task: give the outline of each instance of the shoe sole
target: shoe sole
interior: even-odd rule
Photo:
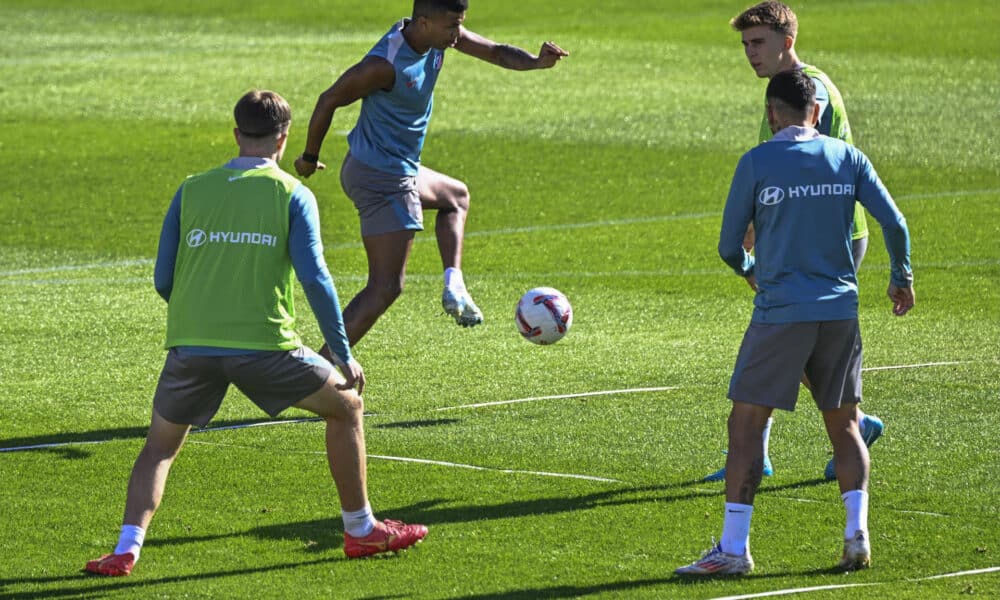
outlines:
[[[345,555],[350,559],[358,559],[369,558],[375,556],[393,554],[391,555],[396,555],[423,542],[424,538],[423,536],[409,545],[395,550],[388,549],[384,550],[375,549],[374,551],[354,555],[350,554],[345,550]]]
[[[751,570],[746,571],[726,572],[687,572],[675,571],[674,574],[680,577],[692,577],[690,578],[699,577],[737,577],[749,574]]]

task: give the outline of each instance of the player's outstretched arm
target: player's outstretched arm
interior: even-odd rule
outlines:
[[[550,68],[570,54],[554,43],[548,41],[543,43],[537,56],[515,46],[497,43],[462,27],[458,39],[454,47],[461,52],[504,68],[515,70],[528,70]]]
[[[333,85],[321,94],[310,119],[305,150],[295,161],[295,169],[300,176],[308,177],[318,169],[324,169],[326,165],[318,160],[321,148],[332,121],[334,113],[338,108],[349,105],[380,89],[391,89],[395,81],[395,70],[391,63],[380,57],[368,56],[342,74]]]

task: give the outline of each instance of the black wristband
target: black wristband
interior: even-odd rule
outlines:
[[[311,154],[304,151],[301,155],[302,160],[308,163],[317,164],[319,160],[318,154]]]

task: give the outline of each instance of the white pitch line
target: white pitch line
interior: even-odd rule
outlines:
[[[79,445],[98,444],[102,444],[112,440],[92,440],[90,441],[85,441],[67,442],[40,444],[16,447],[0,448],[0,452],[12,452],[33,450],[40,449],[55,448]]]
[[[196,434],[219,431],[251,428],[258,427],[320,421],[322,418],[316,417],[314,418],[306,418],[291,420],[283,420],[260,422],[222,426],[199,429],[191,429],[190,434]],[[112,439],[51,443],[14,447],[0,448],[0,452],[11,452],[64,447],[79,445],[98,444],[108,443],[117,439],[126,439],[124,438],[116,438]]]
[[[586,397],[606,395],[623,394],[643,393],[665,391],[679,389],[680,386],[669,386],[667,387],[637,388],[628,389],[599,391],[525,398],[491,402],[479,403],[445,407],[434,409],[436,411],[441,411],[502,405],[556,399],[560,399]]]
[[[72,265],[61,265],[46,267],[20,269],[4,271],[0,271],[0,276],[14,276],[28,274],[44,273],[68,271],[136,266],[145,265],[154,263],[154,259],[132,259],[119,261]]]
[[[722,212],[704,212],[702,213],[687,213],[614,220],[606,220],[578,223],[556,224],[545,226],[497,229],[493,230],[470,231],[466,233],[466,237],[473,237],[566,230],[612,226],[719,217]],[[0,271],[0,277],[39,273],[146,265],[153,264],[155,259],[145,258],[109,262],[20,269]],[[895,201],[931,199],[980,195],[1000,193],[1000,188],[976,190],[962,190],[922,194],[903,195],[895,197]],[[328,245],[327,249],[347,249],[364,247],[360,241]],[[417,237],[418,242],[425,237]]]
[[[718,597],[711,600],[744,600],[748,599],[789,595],[801,593],[859,587],[882,585],[881,583],[854,583],[850,584],[841,584],[818,586],[799,588],[793,588],[741,595],[733,596]]]
[[[711,600],[747,600],[757,598],[770,597],[803,593],[858,587],[890,585],[900,583],[900,581],[879,582],[844,584],[838,584],[800,588],[793,588],[733,596],[718,597]],[[991,567],[986,568],[902,580],[906,582],[916,582],[971,575],[986,574],[1000,571],[1000,567]]]
[[[936,362],[902,365],[895,365],[887,366],[862,368],[862,372],[887,370],[906,369],[940,366],[945,366],[974,363],[979,361],[949,361],[947,362]]]
[[[683,386],[665,386],[659,387],[620,389],[524,398],[508,400],[443,407],[432,409],[436,411],[441,411],[494,406],[558,399],[563,399],[609,395],[645,393],[676,390]],[[318,421],[318,417],[305,419],[272,421],[216,427],[201,429],[193,429],[191,433],[201,433],[215,431],[296,423]],[[90,441],[67,442],[33,445],[16,447],[0,448],[0,453],[91,444],[98,444],[108,442],[113,440],[94,440]],[[938,362],[863,368],[862,371],[874,371],[954,365],[974,363],[979,361],[951,361],[947,362]],[[365,416],[374,416],[369,413]]]
[[[586,475],[526,470],[521,470],[482,466],[444,461],[407,457],[367,454],[367,459],[374,459],[449,467],[509,474],[520,474],[561,478],[567,478],[610,483],[624,483],[620,480]],[[254,446],[196,440],[191,440],[191,444],[197,444],[232,448],[259,449]],[[289,450],[285,453],[297,453],[315,455],[326,455],[326,451],[303,451]]]
[[[884,508],[880,507],[880,510],[906,514],[914,514],[928,516],[943,517],[947,518],[953,516],[948,514],[926,511],[889,508]],[[791,501],[803,503],[830,504],[835,504],[832,502],[814,499],[769,495],[768,497],[772,499]],[[839,506],[839,502],[835,503]]]
[[[912,194],[895,197],[895,200],[909,200],[932,199],[948,197],[958,197],[976,195],[980,195],[1000,193],[1000,188],[992,188],[994,189],[972,190],[918,194]]]
[[[522,474],[562,478],[568,478],[611,483],[623,483],[621,480],[586,475],[510,469],[489,467],[443,461],[403,457],[399,457],[369,454],[367,458],[373,458],[392,461],[406,462],[467,469],[498,472],[510,474]]]
[[[971,575],[983,574],[995,572],[1000,572],[1000,567],[990,567],[987,568],[950,573],[932,576],[909,580],[910,581],[923,581]]]

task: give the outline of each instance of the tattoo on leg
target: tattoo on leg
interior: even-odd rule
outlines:
[[[854,489],[862,490],[866,490],[867,487],[868,475],[863,454],[858,452],[857,459],[857,469],[856,467],[857,478],[854,484]]]
[[[763,456],[754,460],[751,464],[743,485],[740,487],[739,492],[740,503],[745,504],[753,504],[755,493],[762,479],[763,461]]]

